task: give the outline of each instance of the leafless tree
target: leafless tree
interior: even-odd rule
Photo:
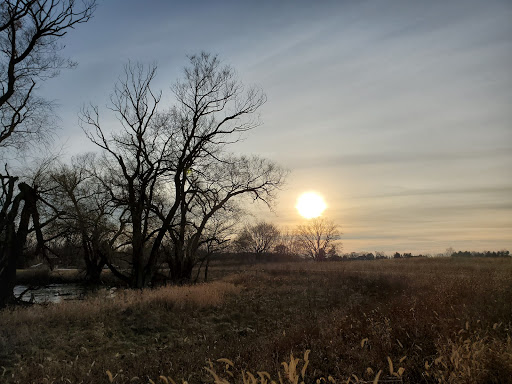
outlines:
[[[74,64],[58,55],[63,46],[59,42],[64,35],[78,24],[88,21],[96,7],[95,0],[86,0],[79,2],[72,0],[4,0],[0,5],[0,147],[5,152],[8,148],[21,149],[32,139],[46,137],[51,128],[49,124],[51,103],[37,96],[36,89],[40,82],[57,75],[60,69]],[[36,186],[18,182],[18,177],[10,174],[6,166],[0,174],[1,185],[0,196],[1,205],[0,219],[0,308],[12,299],[15,274],[15,262],[20,256],[26,241],[30,219],[38,227],[39,216],[37,210],[37,202],[40,198]],[[37,237],[42,241],[39,227]]]
[[[233,202],[250,200],[260,200],[270,203],[275,197],[274,193],[284,181],[285,172],[273,163],[267,160],[255,157],[239,157],[229,156],[220,161],[211,164],[207,167],[203,167],[202,172],[195,172],[190,181],[191,188],[185,194],[186,199],[184,209],[188,212],[185,216],[185,221],[181,221],[171,229],[175,253],[173,257],[173,264],[169,267],[182,282],[190,279],[191,268],[195,265],[197,252],[201,243],[201,239],[208,239],[207,232],[212,220],[218,220],[219,215],[225,218],[236,212],[237,205]],[[190,227],[194,229],[188,241],[181,242],[185,237],[186,229]],[[176,249],[176,245],[181,248]]]
[[[279,238],[275,247],[274,250],[276,253],[284,255],[298,255],[300,252],[300,248],[297,241],[297,235],[296,230],[285,227],[281,229]]]
[[[140,65],[127,65],[124,77],[116,87],[111,107],[121,123],[121,131],[108,136],[100,123],[98,108],[93,106],[82,113],[83,125],[93,127],[93,131],[87,131],[88,137],[104,151],[103,175],[99,177],[110,194],[113,202],[123,213],[118,218],[125,221],[130,231],[128,248],[132,255],[131,260],[132,269],[126,277],[132,287],[142,287],[149,284],[158,267],[158,260],[162,253],[162,245],[168,238],[172,242],[171,273],[174,281],[188,281],[209,224],[214,217],[229,207],[232,200],[249,194],[253,199],[269,203],[274,199],[276,189],[283,183],[285,173],[273,163],[263,159],[231,156],[224,151],[225,146],[237,141],[242,133],[256,126],[258,122],[252,116],[265,101],[265,96],[257,89],[244,90],[231,68],[221,65],[217,57],[204,53],[190,57],[190,66],[185,69],[183,80],[177,82],[173,88],[178,104],[167,111],[159,111],[160,95],[150,88],[156,73],[154,66],[146,70]]]
[[[30,219],[32,218],[37,223],[39,223],[36,207],[37,195],[36,191],[25,183],[18,184],[19,192],[15,192],[17,178],[11,177],[6,170],[6,175],[0,176],[2,191],[1,195],[2,201],[2,209],[0,212],[0,228],[1,232],[0,257],[0,307],[5,306],[13,297],[13,289],[15,284],[16,272],[16,263],[22,253],[28,236]],[[17,217],[21,206],[21,215],[17,223]]]
[[[262,253],[270,252],[279,239],[280,237],[280,231],[274,224],[262,221],[252,225],[246,225],[236,240],[238,250],[243,252]]]
[[[150,258],[156,259],[160,241],[166,232],[172,229],[175,254],[175,275],[180,281],[189,279],[191,268],[190,251],[194,250],[204,228],[212,216],[219,210],[223,209],[230,200],[242,195],[251,194],[255,200],[270,201],[276,188],[283,182],[284,175],[278,167],[271,163],[261,159],[241,157],[224,157],[223,152],[224,147],[239,140],[241,134],[257,126],[260,122],[253,116],[266,100],[265,95],[257,88],[245,89],[232,68],[222,65],[217,57],[206,53],[190,56],[190,66],[185,69],[184,78],[172,87],[178,103],[172,110],[175,131],[178,139],[174,148],[172,161],[175,171],[173,179],[174,203],[163,218],[162,229],[156,237]],[[185,236],[189,207],[200,198],[208,211],[197,226],[196,237],[190,247],[186,245]]]
[[[200,236],[198,236],[198,228],[197,223],[191,223],[186,241],[188,250],[186,263],[192,267],[196,267],[196,275],[192,282],[196,283],[202,270],[204,270],[204,281],[208,281],[208,272],[209,266],[212,256],[225,250],[229,247],[231,238],[244,212],[235,205],[231,203],[223,209],[217,212],[209,219],[207,224],[200,232]],[[176,254],[174,247],[171,241],[170,252],[167,253],[167,261],[171,277],[176,276],[176,263],[175,258]],[[200,238],[198,242],[194,244],[196,238]]]
[[[156,74],[156,65],[146,69],[141,65],[129,65],[125,67],[125,74],[116,85],[112,96],[110,109],[114,111],[121,125],[120,130],[107,137],[100,122],[98,107],[94,106],[84,110],[81,117],[84,129],[89,139],[103,150],[103,157],[96,176],[110,196],[111,201],[117,212],[120,228],[125,227],[128,234],[126,240],[126,248],[130,253],[131,272],[125,275],[110,264],[114,273],[133,287],[141,287],[145,285],[145,269],[147,265],[147,251],[154,235],[155,210],[159,211],[162,207],[158,191],[166,189],[163,184],[169,165],[168,157],[175,135],[167,129],[170,118],[170,114],[162,114],[157,111],[161,93],[154,93],[150,85]],[[93,127],[93,131],[86,130],[87,126]]]
[[[47,194],[54,206],[58,206],[61,211],[60,215],[45,231],[47,241],[53,241],[56,249],[54,253],[65,245],[69,245],[75,248],[76,252],[83,255],[86,281],[98,284],[103,267],[109,262],[107,256],[113,252],[118,239],[122,234],[123,227],[117,227],[113,221],[115,210],[110,203],[110,198],[105,189],[91,171],[95,168],[95,157],[91,154],[85,154],[72,159],[71,165],[60,164],[53,168],[49,175],[50,183],[53,183],[53,189]]]
[[[59,41],[67,32],[78,24],[87,22],[91,17],[96,5],[94,0],[77,1],[73,0],[4,0],[0,6],[0,82],[1,86],[0,101],[0,147],[13,147],[19,149],[35,138],[46,137],[51,127],[47,124],[51,118],[49,111],[51,103],[37,96],[35,92],[40,82],[57,75],[60,69],[73,66],[74,63],[61,57],[58,52],[64,47]]]
[[[297,241],[302,253],[316,261],[320,261],[325,259],[330,247],[342,236],[338,226],[332,221],[321,217],[319,218],[311,219],[305,224],[299,225],[297,228]]]
[[[0,308],[12,300],[16,274],[16,266],[18,262],[22,261],[24,249],[29,235],[34,234],[37,246],[36,252],[41,254],[51,263],[47,256],[42,229],[54,221],[58,215],[58,209],[43,197],[46,187],[43,178],[46,170],[52,159],[43,161],[35,167],[30,176],[27,170],[24,182],[18,182],[18,178],[10,176],[6,166],[4,175],[0,175],[0,281]],[[40,215],[42,211],[48,212],[45,216]],[[15,191],[16,187],[19,191]]]

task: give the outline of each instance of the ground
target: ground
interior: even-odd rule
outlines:
[[[211,283],[190,287],[165,287],[153,290],[120,292],[115,299],[93,298],[84,301],[0,311],[0,377],[7,383],[96,383],[101,382],[130,383],[165,382],[169,376],[178,382],[183,380],[194,383],[218,381],[242,382],[242,371],[250,371],[258,378],[257,372],[266,371],[278,382],[280,373],[285,383],[289,379],[281,362],[290,362],[290,354],[301,359],[296,369],[300,375],[305,352],[310,350],[307,368],[304,372],[304,383],[313,383],[322,378],[336,382],[372,382],[378,373],[381,381],[411,383],[512,383],[512,259],[406,259],[315,263],[276,263],[232,266],[218,265],[210,267]]]

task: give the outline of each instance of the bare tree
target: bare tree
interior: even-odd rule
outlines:
[[[71,28],[90,19],[95,8],[95,0],[86,0],[79,2],[72,0],[4,0],[0,6],[0,148],[22,149],[31,139],[46,137],[51,128],[48,123],[51,119],[51,103],[37,96],[35,91],[40,82],[57,75],[60,69],[74,65],[70,61],[63,59],[58,53],[64,47],[58,42]],[[1,184],[0,199],[2,205],[0,216],[0,308],[12,299],[15,274],[15,261],[21,256],[27,237],[27,232],[30,220],[38,227],[37,202],[40,198],[36,187],[25,183],[18,184],[18,177],[10,174],[6,166],[4,172],[0,173]],[[42,241],[41,228],[37,229],[38,241]]]
[[[282,185],[286,173],[272,162],[256,157],[239,157],[229,156],[220,161],[203,168],[199,176],[194,176],[190,183],[190,191],[187,188],[185,206],[186,212],[185,221],[173,226],[170,231],[174,246],[173,264],[169,266],[181,282],[190,280],[191,269],[195,265],[196,255],[205,232],[212,220],[216,219],[219,215],[224,216],[231,214],[237,206],[234,202],[245,201],[244,197],[253,200],[260,200],[269,204],[274,199],[276,190]],[[193,228],[189,241],[182,242],[181,238],[185,239],[185,233],[189,227]],[[182,247],[177,249],[176,245]]]
[[[59,210],[42,196],[46,191],[42,177],[50,161],[43,161],[37,168],[30,177],[25,177],[26,182],[18,182],[18,178],[11,176],[5,167],[5,175],[0,175],[1,190],[0,197],[0,308],[13,300],[13,289],[15,284],[16,270],[17,263],[22,260],[24,251],[28,236],[33,233],[37,244],[36,253],[40,253],[48,260],[42,229],[53,222],[58,215]],[[41,212],[45,210],[48,214],[42,217]],[[19,191],[16,193],[16,186]],[[44,204],[44,209],[40,207]]]
[[[158,234],[151,252],[150,260],[154,260],[157,256],[160,243],[167,231],[173,230],[176,267],[176,276],[181,280],[189,279],[191,269],[189,259],[190,253],[185,241],[188,206],[198,198],[205,197],[209,210],[197,228],[196,244],[202,230],[212,216],[233,198],[246,194],[251,194],[255,200],[270,201],[276,188],[282,183],[284,176],[278,166],[260,159],[237,158],[233,157],[223,158],[222,151],[226,145],[238,141],[241,134],[255,127],[259,124],[254,115],[266,100],[265,95],[257,88],[245,89],[232,68],[222,65],[217,57],[206,53],[190,56],[190,66],[184,69],[184,78],[172,87],[179,104],[172,110],[177,138],[173,153],[173,167],[175,171],[173,179],[174,203],[163,218],[162,229]],[[188,180],[197,175],[204,176],[202,184]],[[211,178],[210,173],[216,174],[218,178]],[[218,181],[217,185],[211,181]]]
[[[279,239],[280,237],[280,231],[274,224],[262,221],[252,225],[246,225],[236,240],[238,250],[243,252],[262,253],[270,252]]]
[[[110,195],[113,206],[118,210],[119,228],[126,226],[128,234],[126,245],[131,253],[131,270],[128,276],[113,268],[113,272],[135,288],[144,286],[144,269],[147,263],[146,251],[152,238],[154,228],[152,227],[153,207],[156,203],[159,177],[164,175],[164,164],[174,136],[164,134],[166,116],[158,114],[157,108],[160,101],[160,94],[155,94],[150,87],[156,73],[156,66],[146,69],[141,65],[126,65],[124,77],[116,84],[112,97],[110,109],[114,111],[121,124],[121,129],[107,138],[100,123],[98,108],[94,106],[82,112],[82,122],[94,128],[94,133],[86,131],[88,138],[103,150],[102,168],[96,175]]]
[[[59,41],[70,29],[81,23],[87,22],[91,17],[96,5],[94,0],[77,1],[73,0],[5,0],[0,6],[0,81],[1,85],[0,102],[0,147],[9,147],[20,148],[36,137],[40,138],[46,136],[51,127],[46,124],[52,117],[48,114],[51,103],[37,96],[35,92],[39,83],[58,74],[60,69],[73,66],[74,63],[60,56],[59,51],[64,47]]]
[[[279,254],[286,255],[296,255],[300,253],[300,251],[297,240],[297,235],[296,231],[286,227],[281,229],[279,238],[277,244],[274,248],[274,251]]]
[[[126,223],[130,233],[127,245],[131,255],[131,272],[124,278],[134,287],[142,287],[149,284],[158,267],[158,261],[162,254],[162,245],[168,238],[172,243],[171,269],[173,281],[188,281],[210,221],[220,212],[228,208],[232,200],[248,194],[254,199],[269,203],[273,200],[276,190],[283,182],[285,173],[274,164],[264,159],[231,156],[224,153],[225,146],[238,140],[240,135],[258,124],[252,116],[265,101],[264,95],[256,89],[245,90],[230,67],[221,66],[216,56],[204,53],[190,57],[190,66],[185,69],[184,79],[177,82],[173,89],[179,103],[168,112],[159,111],[160,94],[150,89],[156,70],[154,66],[147,70],[139,65],[126,66],[125,76],[116,87],[112,101],[112,107],[122,125],[121,131],[107,137],[100,123],[98,108],[94,106],[83,112],[81,121],[95,130],[87,136],[104,151],[103,175],[99,176],[119,210],[123,211],[118,217]]]
[[[85,280],[92,283],[100,283],[100,275],[104,267],[108,262],[107,256],[112,253],[118,239],[122,233],[113,221],[115,210],[110,203],[110,199],[106,191],[91,171],[95,166],[95,157],[91,154],[85,154],[72,159],[71,165],[60,164],[51,171],[49,177],[54,186],[48,198],[52,200],[53,205],[58,206],[61,212],[58,218],[45,230],[46,240],[52,240],[55,245],[54,254],[65,245],[73,247],[78,254],[82,254],[85,266]]]
[[[297,227],[297,241],[302,251],[302,253],[316,261],[320,261],[325,259],[330,247],[341,237],[341,233],[339,230],[339,226],[332,221],[322,218],[315,218],[317,219],[312,219],[306,223]]]
[[[201,233],[200,239],[196,246],[194,253],[190,252],[189,256],[191,260],[191,265],[196,267],[196,275],[193,281],[196,283],[204,266],[204,281],[208,281],[208,272],[210,261],[213,255],[221,252],[228,248],[232,236],[243,214],[243,210],[239,209],[236,205],[231,203],[222,210],[216,212],[211,218]],[[171,275],[176,272],[172,267],[175,263],[175,253],[171,246],[171,252],[169,252],[167,262],[170,268]],[[197,226],[193,226],[194,229],[190,231],[191,236],[188,239],[189,242],[194,240],[197,235]]]

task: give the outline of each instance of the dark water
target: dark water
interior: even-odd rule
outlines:
[[[57,303],[69,300],[81,300],[90,295],[100,295],[110,299],[115,296],[116,288],[105,287],[93,288],[79,284],[51,284],[43,287],[33,287],[36,289],[31,289],[24,293],[21,299],[26,302],[43,303]],[[14,293],[17,298],[29,287],[24,285],[16,285],[14,288]]]

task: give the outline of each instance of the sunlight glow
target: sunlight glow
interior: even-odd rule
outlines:
[[[315,218],[321,215],[327,206],[325,202],[322,197],[318,194],[314,192],[306,192],[299,197],[297,201],[296,207],[300,215],[307,219]]]

